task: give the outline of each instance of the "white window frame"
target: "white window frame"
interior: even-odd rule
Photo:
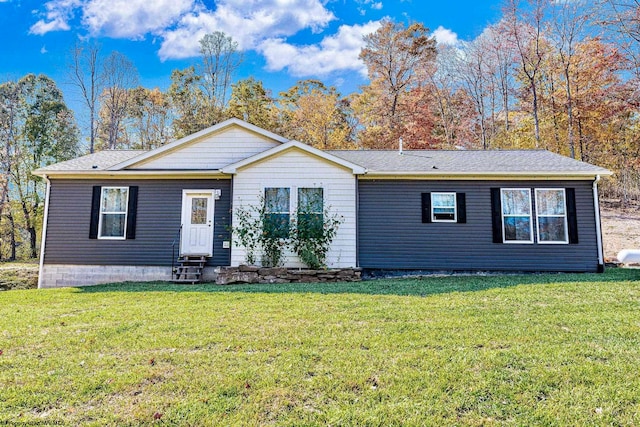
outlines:
[[[322,190],[322,210],[318,212],[307,212],[310,213],[317,214],[321,214],[324,212],[325,204],[325,188],[323,187],[301,186],[295,188],[296,196],[295,204],[295,208],[291,210],[296,212],[299,206],[299,202],[300,190],[314,189],[318,189]]]
[[[103,186],[101,188],[99,212],[98,231],[97,238],[103,240],[126,240],[128,216],[128,209],[130,193],[130,188],[127,186]],[[111,211],[107,212],[103,211],[103,207],[104,195],[105,190],[126,190],[125,208],[124,212],[120,211]],[[102,231],[103,215],[119,215],[124,214],[124,221],[123,236],[102,236]]]
[[[536,188],[535,191],[536,215],[536,228],[537,240],[538,244],[569,244],[568,229],[567,207],[566,198],[566,192],[564,188]],[[538,191],[561,191],[563,195],[564,213],[563,215],[543,215],[539,213],[538,200]],[[564,241],[542,241],[540,238],[540,224],[539,217],[554,217],[558,218],[560,217],[564,218]]]
[[[310,185],[289,186],[273,184],[275,185],[266,185],[261,188],[266,201],[266,190],[274,188],[285,188],[289,190],[289,210],[281,212],[267,212],[265,208],[265,213],[278,214],[289,214],[289,221],[292,221],[292,215],[297,212],[299,204],[299,189],[322,189],[322,211],[317,213],[322,215],[327,204],[327,197],[328,190],[326,186]]]
[[[265,204],[266,202],[266,191],[269,189],[288,189],[289,191],[289,204],[288,211],[267,211],[265,205],[265,213],[274,214],[286,214],[291,215],[291,212],[293,212],[293,204],[292,199],[293,199],[292,195],[293,187],[281,186],[267,186],[269,187],[264,187],[263,190],[262,194],[264,195],[265,199]]]
[[[502,239],[504,244],[534,244],[533,219],[533,210],[531,192],[531,188],[501,188],[500,191],[501,223],[502,231]],[[529,230],[530,240],[506,240],[505,227],[505,217],[523,217],[528,215],[518,214],[506,215],[504,214],[503,195],[504,191],[527,191],[529,198]]]
[[[290,227],[292,214],[294,206],[293,202],[294,196],[291,195],[294,191],[294,187],[289,186],[275,185],[268,186],[264,186],[262,192],[264,199],[265,206],[264,209],[264,215],[270,214],[281,215],[288,214],[288,227]],[[289,196],[288,211],[267,211],[267,189],[287,189],[289,192]]]
[[[453,223],[457,222],[457,197],[456,192],[431,192],[431,218],[432,222],[444,222]],[[436,195],[453,196],[453,200],[454,218],[452,219],[437,219],[435,215],[434,196],[438,196]],[[445,206],[448,208],[451,206]]]
[[[296,222],[298,219],[300,214],[299,210],[300,204],[300,190],[317,189],[321,190],[322,196],[321,203],[322,201],[322,207],[320,211],[312,212],[307,212],[307,214],[312,214],[321,215],[324,223],[324,214],[326,203],[325,196],[326,198],[326,191],[325,187],[317,186],[299,186],[294,188],[296,193],[295,200],[295,205],[293,210],[292,208],[292,212],[295,212],[297,217]]]

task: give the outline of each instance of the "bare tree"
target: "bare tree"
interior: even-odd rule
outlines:
[[[220,111],[226,107],[227,101],[227,97],[231,87],[231,80],[234,73],[240,65],[242,61],[242,56],[238,49],[238,44],[231,37],[227,36],[223,32],[215,31],[214,33],[207,34],[199,41],[200,45],[200,52],[202,59],[201,74],[203,78],[202,82],[203,90],[209,100],[210,106],[214,107]]]
[[[138,82],[138,73],[133,63],[124,55],[118,52],[112,52],[105,60],[103,66],[103,71],[105,87],[101,95],[100,125],[105,144],[108,149],[114,149],[118,147],[122,133],[122,128],[123,122],[127,114],[129,95],[129,90],[136,86]]]
[[[480,140],[482,148],[486,150],[489,146],[488,137],[487,121],[488,111],[493,112],[492,104],[495,97],[495,91],[492,91],[492,70],[489,70],[488,63],[488,50],[482,38],[480,37],[465,45],[464,55],[457,55],[457,74],[461,80],[461,83],[473,100],[477,116],[477,121],[480,131]]]
[[[561,67],[565,85],[567,122],[567,137],[570,155],[574,159],[576,156],[574,133],[573,94],[572,87],[573,75],[575,66],[574,61],[576,53],[576,47],[585,37],[584,33],[588,25],[590,17],[589,12],[585,9],[585,0],[576,0],[572,1],[556,2],[551,9],[553,15],[550,21],[551,25],[550,37],[558,57]]]
[[[513,75],[512,70],[513,64],[513,60],[516,54],[514,46],[513,39],[509,37],[509,32],[505,30],[505,21],[500,21],[499,23],[486,29],[483,34],[487,50],[488,60],[494,72],[494,77],[497,82],[500,93],[501,103],[501,110],[500,114],[503,118],[504,124],[504,129],[507,133],[510,129],[511,94],[513,90]]]
[[[457,56],[456,48],[446,45],[437,45],[437,56],[433,67],[427,69],[423,69],[424,74],[422,78],[430,83],[430,92],[433,97],[435,107],[444,138],[444,143],[446,148],[452,148],[455,144],[455,109],[453,105],[453,95],[458,85],[455,68],[455,64]]]
[[[544,16],[549,0],[508,0],[504,11],[505,21],[511,37],[513,38],[522,74],[526,79],[531,97],[531,112],[534,123],[534,130],[536,147],[540,147],[540,140],[539,95],[538,80],[546,53],[543,41]]]
[[[103,87],[103,73],[101,69],[100,56],[100,47],[96,44],[91,44],[83,45],[78,44],[72,49],[68,73],[68,79],[71,85],[75,86],[79,91],[83,102],[88,110],[89,116],[89,152],[93,153],[95,149],[96,136],[98,119],[98,105],[99,97]]]
[[[606,30],[606,36],[623,51],[626,59],[628,69],[633,74],[628,97],[625,101],[628,102],[636,108],[640,107],[640,0],[596,0],[598,8],[595,13],[600,17],[597,22]]]

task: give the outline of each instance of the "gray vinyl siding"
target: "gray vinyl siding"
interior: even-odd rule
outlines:
[[[177,241],[181,221],[182,189],[221,189],[221,198],[215,201],[214,224],[214,244],[213,257],[209,259],[207,266],[230,265],[230,249],[223,248],[223,241],[230,240],[230,216],[231,180],[74,180],[52,179],[51,184],[45,253],[45,263],[53,264],[170,266],[172,258],[172,242]],[[92,191],[93,186],[138,186],[136,237],[130,240],[111,240],[89,239]],[[176,256],[179,249],[176,243]]]
[[[434,181],[360,180],[358,184],[359,194],[358,231],[359,235],[358,250],[360,267],[367,269],[481,270],[494,271],[597,271],[598,257],[594,207],[591,181]],[[575,188],[579,244],[494,244],[492,238],[491,187],[508,188]],[[446,192],[461,192],[466,194],[467,223],[421,223],[421,192]]]

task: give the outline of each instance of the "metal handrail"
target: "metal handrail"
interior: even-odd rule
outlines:
[[[176,261],[175,250],[176,244],[180,245],[182,229],[182,224],[179,228],[177,235],[174,239],[171,246],[172,246],[172,250],[171,271],[171,277],[173,281],[175,279],[176,269],[175,263]]]

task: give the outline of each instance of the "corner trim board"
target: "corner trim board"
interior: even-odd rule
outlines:
[[[38,289],[42,289],[43,272],[45,251],[46,251],[46,243],[47,229],[49,213],[49,203],[50,197],[51,183],[47,175],[44,173],[43,177],[46,182],[45,203],[43,217],[43,224],[41,238],[41,243],[39,265],[38,285]]]

